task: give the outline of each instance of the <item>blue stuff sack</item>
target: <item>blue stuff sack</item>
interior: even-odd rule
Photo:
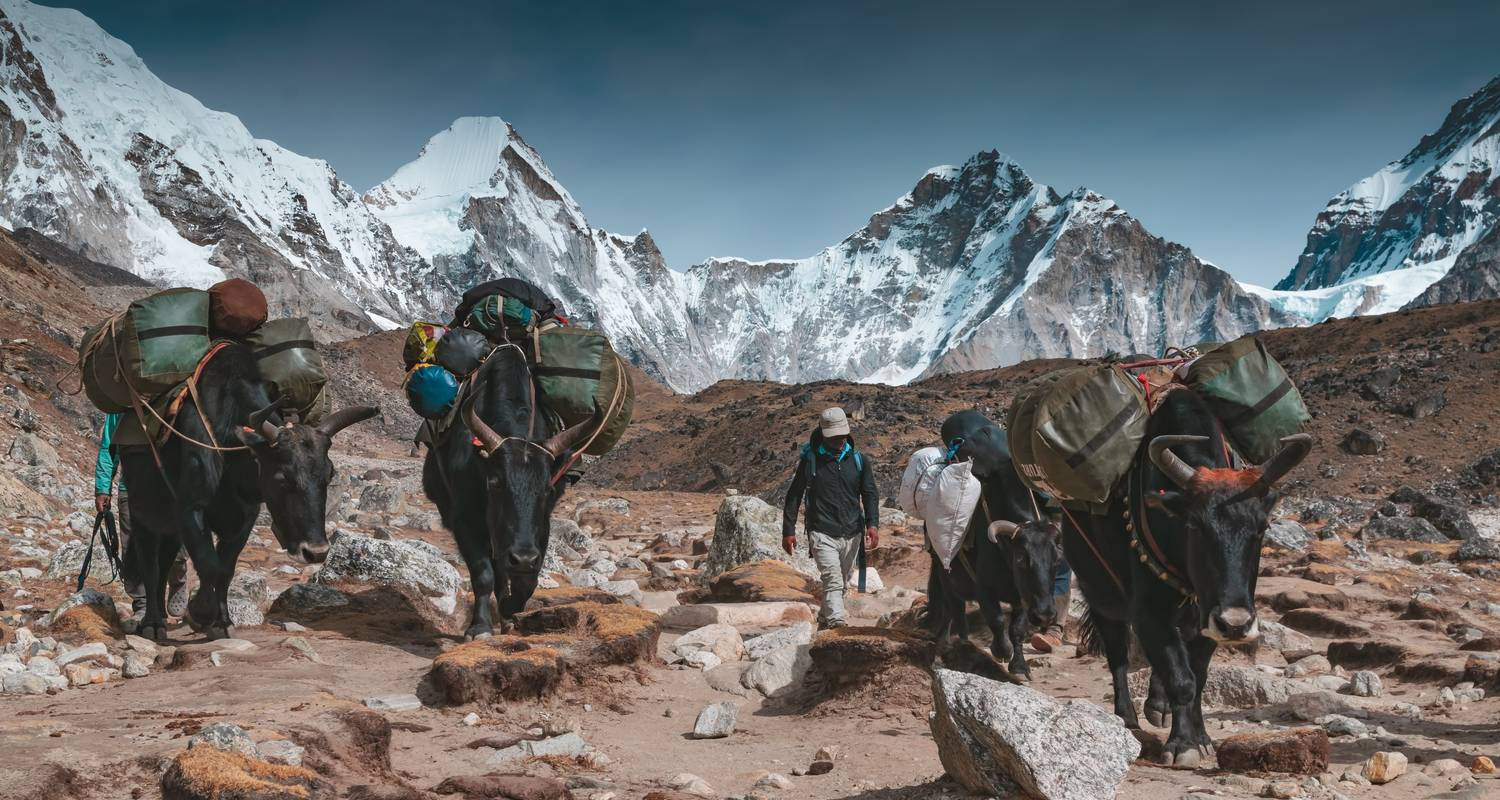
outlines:
[[[459,381],[451,372],[437,364],[422,363],[414,366],[407,376],[405,387],[408,402],[413,411],[425,419],[435,420],[444,418],[451,410],[459,391]]]

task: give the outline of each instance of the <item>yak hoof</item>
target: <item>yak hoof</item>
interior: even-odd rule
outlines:
[[[484,631],[472,632],[466,632],[464,636],[464,641],[468,642],[485,640],[491,638],[493,634],[490,630],[482,630]]]
[[[141,623],[136,634],[148,640],[156,642],[164,642],[168,641],[167,627],[164,623]]]
[[[225,639],[230,638],[230,633],[228,625],[212,624],[204,628],[204,632],[209,640]]]
[[[1202,761],[1202,756],[1196,747],[1190,747],[1175,753],[1169,746],[1163,754],[1163,765],[1184,769],[1193,769],[1198,767]]]
[[[1145,716],[1148,722],[1153,726],[1159,728],[1167,727],[1167,713],[1163,710],[1147,705],[1144,710]]]

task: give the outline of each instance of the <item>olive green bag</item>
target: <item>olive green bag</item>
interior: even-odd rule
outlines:
[[[327,376],[308,321],[302,317],[267,321],[246,338],[255,356],[262,379],[273,382],[280,394],[288,398],[287,411],[295,411],[303,423],[317,423],[328,413],[331,403],[327,388]]]
[[[1074,506],[1098,506],[1106,503],[1119,480],[1129,471],[1145,434],[1149,414],[1144,389],[1128,372],[1108,364],[1067,368],[1039,378],[1022,389],[1013,402],[1008,415],[1009,445],[1019,476],[1028,487]]]
[[[1204,399],[1223,425],[1235,449],[1246,458],[1257,463],[1266,461],[1280,449],[1280,438],[1302,432],[1311,418],[1296,387],[1282,366],[1270,355],[1261,340],[1254,336],[1247,336],[1212,350],[1195,361],[1188,368],[1184,382]]]
[[[560,417],[566,426],[578,425],[592,417],[596,406],[607,414],[603,428],[583,452],[591,455],[603,455],[614,447],[627,429],[633,412],[634,394],[633,382],[623,360],[613,350],[605,334],[579,327],[557,327],[541,331],[538,337],[534,371],[542,402]]]
[[[206,291],[176,287],[130,303],[126,310],[109,318],[87,332],[80,345],[78,365],[85,394],[96,407],[107,413],[121,413],[133,408],[133,394],[149,402],[190,377],[210,347],[209,328],[209,295]]]

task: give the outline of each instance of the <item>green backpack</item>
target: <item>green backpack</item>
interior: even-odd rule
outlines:
[[[256,358],[262,379],[273,382],[280,393],[289,399],[288,411],[295,411],[304,423],[315,424],[328,413],[331,403],[327,388],[327,376],[308,321],[302,317],[267,321],[246,338]]]
[[[1302,432],[1311,419],[1296,387],[1284,369],[1269,353],[1256,336],[1247,336],[1209,351],[1189,365],[1184,382],[1204,399],[1223,425],[1235,449],[1247,459],[1257,463],[1265,462],[1280,449],[1280,438]]]
[[[579,327],[556,327],[540,331],[538,337],[534,371],[542,403],[556,413],[567,426],[577,425],[591,418],[596,406],[607,413],[603,429],[584,452],[590,455],[604,455],[616,445],[628,426],[633,412],[634,394],[633,382],[623,360],[613,351],[605,334]]]
[[[209,325],[209,295],[206,291],[175,287],[132,302],[125,311],[113,316],[86,332],[80,345],[78,366],[85,395],[99,409],[107,413],[122,413],[133,408],[133,395],[149,402],[191,377],[199,362],[210,348]]]
[[[1091,365],[1063,369],[1034,380],[1018,393],[1009,410],[1007,425],[1012,458],[1021,480],[1030,488],[1078,507],[1105,505],[1119,480],[1129,471],[1146,430],[1149,415],[1144,389],[1130,373],[1112,365]]]

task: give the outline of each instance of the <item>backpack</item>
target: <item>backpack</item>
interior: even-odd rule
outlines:
[[[1284,369],[1269,353],[1258,337],[1247,336],[1211,350],[1188,365],[1183,382],[1201,396],[1222,424],[1236,450],[1252,462],[1263,463],[1280,449],[1280,438],[1304,431],[1311,418],[1296,387]]]
[[[295,411],[304,423],[316,423],[330,411],[331,399],[327,390],[327,376],[308,321],[304,318],[286,318],[266,322],[245,338],[256,359],[262,379],[275,383],[278,392],[289,400],[289,411]]]
[[[124,311],[110,317],[85,333],[80,345],[78,366],[85,395],[100,410],[106,413],[121,413],[131,409],[136,396],[148,402],[167,392],[190,377],[209,350],[210,297],[206,291],[175,287],[130,303]]]
[[[460,390],[459,380],[451,373],[440,365],[427,363],[418,363],[408,372],[403,386],[409,405],[419,416],[429,420],[440,420],[447,416],[452,409]]]
[[[817,463],[816,454],[813,443],[810,442],[803,445],[801,455],[808,462],[808,478],[810,479],[815,476]],[[850,456],[854,459],[857,471],[863,472],[863,465],[862,454],[858,449],[853,447],[851,439],[850,447],[851,446]]]
[[[458,327],[468,323],[479,305],[491,297],[511,298],[519,303],[512,308],[526,307],[532,319],[526,324],[535,324],[558,317],[563,313],[560,307],[538,287],[522,279],[509,277],[482,283],[466,291],[456,309],[450,327]],[[503,318],[503,308],[494,308],[484,314],[498,319]]]
[[[447,331],[447,327],[437,323],[418,321],[410,326],[404,343],[402,357],[404,366],[408,371],[418,364],[432,361],[438,344]]]
[[[1007,429],[1012,459],[1026,487],[1074,505],[1101,505],[1107,502],[1116,484],[1130,469],[1146,431],[1149,416],[1144,387],[1126,370],[1105,363],[1058,370],[1031,382],[1018,393],[1009,410]]]

